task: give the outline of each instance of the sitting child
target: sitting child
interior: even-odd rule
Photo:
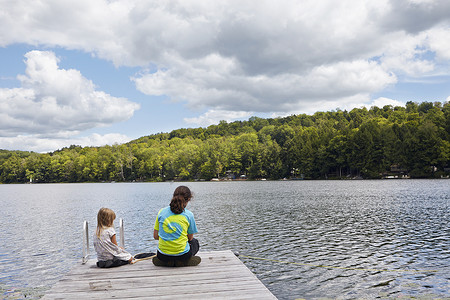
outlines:
[[[170,205],[160,210],[156,218],[154,229],[154,237],[158,242],[158,246],[157,255],[152,260],[154,265],[159,266],[197,266],[201,261],[201,256],[196,256],[200,246],[198,241],[193,235],[197,233],[197,229],[193,213],[185,208],[192,199],[192,194],[190,190],[187,186],[180,186],[175,189]]]
[[[116,234],[113,223],[116,217],[115,213],[111,209],[105,208],[101,208],[98,213],[97,218],[97,228],[93,238],[94,247],[98,258],[97,266],[101,268],[107,268],[116,267],[134,262],[132,255],[117,245]]]

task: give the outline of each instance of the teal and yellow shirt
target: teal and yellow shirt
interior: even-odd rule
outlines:
[[[175,214],[170,210],[170,206],[160,210],[156,218],[154,229],[158,231],[159,238],[158,249],[162,254],[178,256],[187,253],[190,249],[187,235],[197,233],[197,228],[195,222],[193,213],[186,209],[180,214]]]

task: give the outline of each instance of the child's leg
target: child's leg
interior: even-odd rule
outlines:
[[[115,258],[113,261],[113,267],[116,267],[128,264],[130,263],[130,261],[117,259]]]
[[[177,257],[171,256],[170,256],[163,254],[158,251],[157,252],[157,259],[162,262],[166,265],[174,266],[174,262],[176,258]],[[158,261],[154,259],[153,262],[157,262]]]
[[[190,248],[190,252],[192,256],[196,255],[199,250],[200,246],[198,240],[195,238],[194,238],[190,241],[189,242]]]
[[[188,266],[194,266],[198,265],[201,261],[200,257],[195,255],[198,253],[200,247],[199,243],[197,239],[193,238],[189,243],[190,247],[190,251],[187,253],[179,257],[175,262],[175,266],[179,267]]]
[[[107,268],[118,267],[124,265],[129,264],[129,261],[122,260],[118,259],[114,259],[112,260],[102,261],[98,261],[97,263],[97,267],[102,268]]]

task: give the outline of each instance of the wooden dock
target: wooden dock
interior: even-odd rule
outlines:
[[[193,267],[157,267],[149,260],[140,261],[132,265],[127,265],[116,268],[106,269],[96,268],[94,259],[83,265],[78,265],[54,286],[42,299],[123,299],[130,298],[155,299],[277,299],[239,259],[232,251],[222,251],[200,252],[196,254],[202,258],[201,264]]]

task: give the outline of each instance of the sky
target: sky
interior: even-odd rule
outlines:
[[[387,105],[402,106],[408,101],[450,101],[450,0],[275,0],[270,1],[150,0],[0,0],[0,130],[0,149],[49,152],[73,145],[92,146],[119,144],[147,135],[183,128],[207,127],[220,121],[246,120],[252,116],[271,118],[299,114]]]

